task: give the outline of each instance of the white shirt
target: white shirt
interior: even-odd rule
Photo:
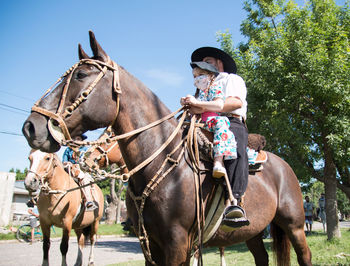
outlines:
[[[242,107],[235,110],[231,112],[231,113],[242,116],[245,120],[246,118],[247,106],[246,95],[247,97],[247,91],[244,80],[239,76],[235,74],[229,74],[224,72],[220,72],[220,73],[216,78],[214,82],[217,82],[219,86],[221,86],[223,90],[224,94],[226,98],[231,97],[235,97],[239,98],[242,102],[243,103]]]

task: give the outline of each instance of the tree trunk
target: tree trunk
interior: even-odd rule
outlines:
[[[116,221],[117,215],[118,199],[115,190],[115,179],[111,179],[110,182],[110,197],[111,201],[105,211],[106,215],[106,224],[114,224]]]
[[[117,205],[112,201],[105,210],[106,218],[106,224],[112,224],[116,223],[117,209]]]
[[[119,223],[120,223],[121,212],[122,202],[121,196],[123,189],[122,180],[119,179],[118,182],[117,200],[117,204],[116,217],[116,222]]]
[[[313,173],[313,177],[315,178],[319,181],[323,183],[325,183],[324,176],[320,175],[314,168],[314,165],[312,163],[308,163],[308,167],[311,172]],[[336,180],[337,184],[337,188],[341,190],[347,197],[350,201],[350,186],[343,184],[341,184],[339,180]],[[337,169],[339,169],[338,167]],[[350,182],[350,179],[349,180]]]
[[[336,237],[342,237],[339,228],[339,224],[337,204],[336,190],[337,188],[336,171],[336,167],[333,159],[332,154],[327,142],[325,141],[324,147],[324,151],[325,165],[324,172],[325,180],[324,178],[325,187],[326,209],[326,217],[327,231],[328,241]]]

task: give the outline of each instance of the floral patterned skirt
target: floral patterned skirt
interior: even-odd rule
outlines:
[[[237,158],[237,146],[234,134],[229,128],[230,126],[230,122],[228,118],[224,116],[209,116],[207,120],[206,119],[206,124],[205,128],[210,131],[214,133],[214,137],[213,141],[214,147],[214,157],[224,156],[224,160],[235,159]]]

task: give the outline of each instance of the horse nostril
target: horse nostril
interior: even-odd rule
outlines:
[[[34,135],[35,133],[35,129],[33,123],[29,121],[26,121],[23,126],[22,131],[24,135],[24,136],[28,138]]]

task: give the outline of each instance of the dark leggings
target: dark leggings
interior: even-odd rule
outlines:
[[[229,118],[231,124],[230,129],[234,134],[237,144],[237,159],[231,160],[225,160],[224,162],[230,182],[233,194],[233,195],[237,200],[243,195],[246,190],[248,182],[248,158],[246,150],[248,142],[248,131],[244,123],[237,118]],[[226,190],[226,198],[228,198],[228,194]]]

